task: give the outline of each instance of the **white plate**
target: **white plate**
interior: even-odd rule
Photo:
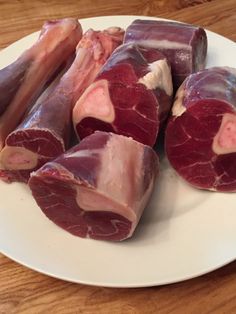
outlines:
[[[162,160],[161,173],[151,200],[142,218],[133,238],[122,243],[112,243],[78,238],[57,227],[45,217],[35,203],[27,186],[17,183],[10,185],[0,182],[1,203],[0,208],[0,251],[12,259],[37,271],[59,278],[74,282],[95,285],[114,287],[136,287],[158,285],[185,280],[211,271],[236,259],[236,194],[217,193],[195,190],[183,182],[168,165],[166,160]],[[236,67],[236,44],[229,40],[211,32],[207,32],[209,43],[207,66],[220,65],[226,65]],[[81,20],[84,30],[91,27],[99,29],[114,25],[125,27],[131,23],[135,16],[113,16],[93,18]],[[33,34],[15,43],[0,53],[0,68],[11,62],[37,38],[37,34]]]

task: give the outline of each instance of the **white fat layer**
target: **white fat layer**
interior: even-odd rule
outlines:
[[[111,135],[110,139],[107,143],[106,148],[101,156],[101,162],[102,164],[101,169],[106,170],[100,172],[97,183],[98,189],[111,198],[111,199],[120,204],[125,208],[125,212],[119,214],[121,214],[133,222],[139,218],[143,210],[140,206],[143,198],[143,189],[142,191],[144,167],[143,160],[143,145],[128,138],[121,136]]]
[[[85,150],[79,150],[74,152],[70,152],[66,153],[66,159],[71,158],[90,157],[92,155],[97,155],[101,153],[101,149],[96,149],[90,150],[92,149],[87,149]]]
[[[190,45],[177,42],[173,41],[165,40],[159,40],[161,39],[156,40],[152,40],[148,39],[150,40],[135,40],[135,43],[138,45],[151,48],[168,49],[182,50],[181,49],[187,50],[191,50],[191,46]]]
[[[137,81],[140,83],[143,84],[148,88],[146,89],[154,89],[159,88],[165,91],[166,94],[170,96],[173,94],[173,88],[171,72],[170,68],[167,63],[167,59],[161,59],[163,60],[158,60],[150,64],[149,63],[148,69],[151,71]]]
[[[116,35],[120,33],[123,33],[124,31],[122,28],[114,26],[110,26],[112,27],[107,27],[109,28],[105,29],[105,33],[106,32],[111,35]]]
[[[76,187],[77,195],[77,203],[84,211],[109,211],[120,215],[132,222],[132,229],[133,231],[141,216],[151,192],[153,184],[151,181],[149,189],[143,195],[143,183],[144,171],[145,171],[143,163],[143,145],[128,138],[122,136],[118,136],[110,133],[110,137],[105,147],[100,152],[101,164],[97,179],[96,188],[92,187],[86,187],[80,185]],[[154,181],[155,174],[153,174],[153,179]]]
[[[73,122],[75,126],[86,117],[91,117],[108,123],[112,123],[115,118],[115,114],[113,105],[110,98],[108,84],[107,80],[99,80],[89,86],[77,102],[73,110]]]
[[[26,170],[35,168],[37,166],[38,158],[38,154],[35,153],[23,147],[7,146],[5,146],[2,150],[0,154],[0,169],[9,170]]]
[[[186,110],[186,108],[187,107],[183,106],[183,101],[185,94],[184,85],[182,84],[178,90],[176,94],[176,96],[172,109],[172,115],[178,117],[182,115]]]
[[[234,153],[236,152],[236,114],[227,113],[223,115],[222,121],[219,130],[215,136],[213,140],[212,147],[213,152],[214,152],[219,155],[225,154]]]

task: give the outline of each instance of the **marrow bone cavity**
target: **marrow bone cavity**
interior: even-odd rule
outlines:
[[[109,89],[107,80],[99,80],[89,86],[85,91],[76,104],[73,111],[73,115],[74,123],[78,123],[87,117],[92,117],[103,121],[108,123],[112,123],[115,118],[115,114],[113,105],[111,101],[109,93]]]
[[[38,160],[38,155],[23,147],[22,147],[5,146],[1,152],[0,155],[0,168],[2,169],[15,170],[25,170],[32,169],[37,166]]]
[[[213,140],[212,148],[215,153],[219,155],[222,154],[236,153],[236,114],[227,113],[223,115],[222,121],[219,130]]]

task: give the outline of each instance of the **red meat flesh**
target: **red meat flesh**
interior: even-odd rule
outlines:
[[[151,148],[126,137],[117,134],[97,131],[83,140],[77,145],[53,161],[46,164],[41,168],[31,174],[29,184],[36,202],[48,218],[67,231],[77,236],[82,237],[104,240],[120,241],[131,237],[137,225],[151,194],[158,171],[158,158],[156,154]]]
[[[236,69],[225,67],[214,67],[191,75],[186,79],[178,91],[176,99],[172,111],[172,116],[168,124],[166,132],[166,150],[169,161],[176,171],[189,183],[198,188],[216,191],[236,192],[236,88]]]
[[[42,91],[46,83],[55,72],[71,55],[74,51],[76,46],[82,35],[82,30],[78,21],[74,19],[64,19],[46,22],[43,27],[38,40],[32,47],[27,50],[13,63],[0,71],[0,150],[3,148],[5,140],[9,133],[13,131],[17,126],[25,113],[34,102]]]
[[[177,89],[188,75],[203,69],[204,67],[207,51],[207,36],[203,28],[187,24],[167,21],[143,20],[136,20],[127,28],[124,43],[131,42],[143,47],[156,48],[164,54],[170,62],[172,71],[174,88]]]
[[[96,130],[109,131],[130,137],[144,144],[152,146],[154,145],[158,134],[159,128],[166,118],[171,106],[173,88],[170,67],[165,57],[159,52],[153,49],[142,49],[132,44],[123,45],[116,49],[96,78],[95,82],[88,87],[76,104],[73,110],[73,121],[75,130],[79,138],[83,138],[91,134]]]
[[[45,163],[55,158],[68,148],[70,136],[70,132],[72,128],[71,121],[71,111],[76,101],[88,85],[92,82],[102,66],[115,48],[122,42],[124,31],[116,26],[102,31],[94,31],[91,29],[84,34],[76,49],[76,56],[70,68],[60,79],[53,83],[37,102],[33,108],[16,130],[10,133],[6,139],[6,144],[0,155],[0,177],[5,181],[27,181],[32,170],[36,170]],[[19,172],[25,173],[23,176]]]

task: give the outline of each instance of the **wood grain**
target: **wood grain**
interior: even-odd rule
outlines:
[[[236,262],[207,275],[181,283],[159,287],[136,289],[112,289],[86,286],[65,282],[37,273],[22,266],[1,255],[0,256],[0,314],[27,314],[64,313],[68,314],[81,313],[111,314],[172,313],[202,314],[209,313],[229,314],[236,313]],[[41,28],[42,24],[45,20],[70,16],[79,18],[104,15],[116,15],[123,14],[160,16],[200,25],[236,41],[236,4],[235,0],[190,1],[186,0],[149,0],[110,1],[100,0],[66,0],[40,1],[20,0],[4,1],[0,0],[0,48],[3,48],[18,39]]]
[[[74,284],[51,278],[37,273],[19,265],[2,256],[0,260],[1,264],[0,291],[0,313],[8,314],[13,313],[28,314],[35,313],[39,314],[50,313],[64,313],[72,314],[77,313],[116,314],[123,313],[127,314],[158,313],[168,314],[175,313],[200,314],[207,313],[231,314],[236,313],[236,263],[232,263],[226,267],[204,276],[184,282],[160,287],[156,287],[135,289],[116,289],[96,287]]]
[[[230,0],[224,1],[224,5],[222,5],[222,0],[203,1],[205,0],[196,1],[178,0],[163,0],[159,1],[153,0],[148,1],[144,0],[131,0],[127,1],[121,0],[112,1],[98,0],[94,1],[90,0],[82,0],[78,1],[72,0],[67,0],[66,3],[62,0],[48,1],[32,1],[26,0],[18,1],[14,0],[10,1],[4,1],[0,0],[0,49],[32,32],[40,29],[44,21],[48,19],[61,18],[67,16],[82,18],[86,17],[108,15],[120,15],[124,14],[131,15],[145,15],[165,17],[196,24],[206,27],[211,30],[219,33],[236,41],[236,9],[235,0]]]

